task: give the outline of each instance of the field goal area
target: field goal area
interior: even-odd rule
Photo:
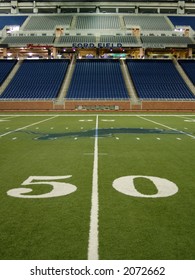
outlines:
[[[52,113],[32,114],[0,113],[0,145],[1,149],[0,166],[0,207],[1,211],[0,220],[0,259],[20,259],[93,260],[137,260],[172,259],[194,260],[195,256],[194,234],[195,230],[195,171],[195,114],[78,114],[56,114]]]

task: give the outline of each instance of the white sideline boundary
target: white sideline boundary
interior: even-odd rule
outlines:
[[[27,117],[41,117],[45,116],[48,117],[54,116],[63,117],[74,117],[72,116],[79,117],[94,117],[96,116],[95,112],[94,114],[86,113],[76,114],[72,113],[58,114],[53,113],[49,114],[0,114],[0,117],[15,117],[13,116],[20,117],[18,116]],[[183,114],[165,114],[167,113],[161,114],[129,114],[124,112],[123,114],[119,113],[115,113],[105,114],[100,112],[99,115],[105,117],[125,117],[125,116],[129,117],[142,116],[147,117],[151,116],[162,117],[195,117],[195,114],[187,114],[189,113]]]
[[[99,209],[98,192],[98,114],[96,117],[95,142],[94,143],[94,160],[93,167],[92,188],[91,204],[90,223],[89,235],[88,248],[88,260],[97,260],[99,259],[98,250],[98,234],[99,236],[98,229],[98,213]]]

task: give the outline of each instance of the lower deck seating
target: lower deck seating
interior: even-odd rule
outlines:
[[[58,94],[66,73],[69,62],[69,60],[60,60],[54,59],[56,60],[24,60],[22,64],[16,74],[0,97],[4,99],[51,99],[56,98]]]
[[[180,60],[178,61],[180,65],[181,65],[183,69],[186,73],[187,75],[194,85],[195,85],[195,60]]]
[[[16,64],[17,60],[6,60],[2,59],[4,60],[0,60],[0,85],[2,85],[2,84],[7,77],[10,72],[14,66]]]
[[[66,98],[73,99],[128,99],[129,97],[125,85],[120,67],[120,62],[117,60],[111,60],[107,59],[99,60],[94,59],[92,60],[87,59],[85,60],[77,60],[75,69],[69,89]]]
[[[127,60],[127,65],[135,87],[138,94],[139,98],[144,99],[191,99],[195,98],[195,97],[191,92],[183,80],[173,64],[172,60],[149,60]]]

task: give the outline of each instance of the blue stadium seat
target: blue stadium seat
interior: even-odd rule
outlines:
[[[168,17],[175,27],[176,26],[191,26],[192,29],[195,30],[195,17],[193,16],[170,16]]]
[[[195,60],[180,60],[178,61],[179,63],[182,67],[185,72],[194,85],[195,85]]]
[[[65,76],[69,62],[69,60],[61,60],[56,59],[52,60],[24,60],[21,66],[8,86],[2,94],[0,98],[7,99],[51,99],[56,98],[58,94]]]
[[[129,97],[125,85],[121,71],[120,64],[118,60],[111,60],[107,59],[103,60],[89,59],[84,60],[77,60],[75,69],[69,89],[66,98],[71,99],[128,99]]]
[[[179,74],[171,60],[149,60],[128,60],[126,61],[128,69],[132,78],[135,87],[138,94],[139,98],[144,99],[191,99],[195,98],[195,97],[191,92]]]
[[[14,66],[16,64],[17,60],[0,60],[0,85],[2,85],[2,84],[10,72]]]
[[[21,26],[24,22],[28,16],[0,16],[0,30],[1,30],[6,26],[18,25]]]

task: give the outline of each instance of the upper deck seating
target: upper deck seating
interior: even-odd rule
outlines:
[[[101,35],[100,38],[100,42],[103,43],[108,43],[106,42],[113,43],[119,43],[133,45],[131,44],[135,45],[139,44],[138,40],[135,36],[129,35],[123,36],[119,35],[115,36],[111,35]]]
[[[56,98],[58,94],[64,78],[69,62],[69,60],[59,60],[55,59],[53,60],[24,60],[22,64],[16,74],[0,97],[4,99],[49,99]]]
[[[191,26],[192,29],[195,30],[195,16],[170,16],[168,17],[175,27],[176,26]]]
[[[28,16],[0,16],[0,30],[1,30],[6,26],[19,26],[17,25],[21,26],[24,22]]]
[[[119,29],[120,27],[120,22],[119,17],[115,15],[113,16],[108,15],[106,16],[92,15],[94,16],[88,15],[90,16],[78,16],[77,18],[76,25],[76,29]]]
[[[67,44],[80,43],[94,43],[96,41],[96,37],[94,36],[73,36],[69,35],[67,36],[62,36],[60,37],[58,43],[56,44],[63,44],[63,46],[65,42]]]
[[[141,36],[141,41],[142,39],[143,44],[156,45],[156,44],[161,45],[173,46],[174,45],[178,46],[179,45],[185,45],[194,43],[192,42],[191,38],[187,37],[175,36]]]
[[[72,20],[72,16],[68,15],[46,15],[42,16],[36,15],[32,15],[34,16],[31,16],[28,22],[24,28],[24,30],[46,30],[53,30],[57,27],[55,26],[70,26]]]
[[[91,60],[85,59],[87,60],[77,60],[75,70],[73,74],[72,80],[67,94],[67,98],[72,99],[125,99],[129,98],[122,75],[120,67],[120,64],[118,60],[99,60],[93,59],[95,60]]]
[[[1,43],[3,44],[14,45],[19,45],[24,46],[28,44],[42,44],[44,45],[49,44],[53,44],[55,37],[53,36],[8,36],[10,37],[6,37]]]
[[[0,60],[0,85],[2,85],[2,84],[10,72],[14,66],[16,64],[17,60]]]
[[[129,16],[124,16],[124,21],[127,28],[133,27],[136,26],[140,26],[142,30],[162,30],[167,31],[172,30],[172,26],[169,24],[164,16],[157,16],[139,15],[133,15]]]
[[[194,85],[195,85],[195,60],[180,60],[178,61],[180,65],[181,65],[183,69],[186,73],[187,75]]]
[[[127,65],[135,87],[139,97],[142,99],[191,99],[195,98],[195,97],[191,92],[179,74],[171,60],[127,60]]]

